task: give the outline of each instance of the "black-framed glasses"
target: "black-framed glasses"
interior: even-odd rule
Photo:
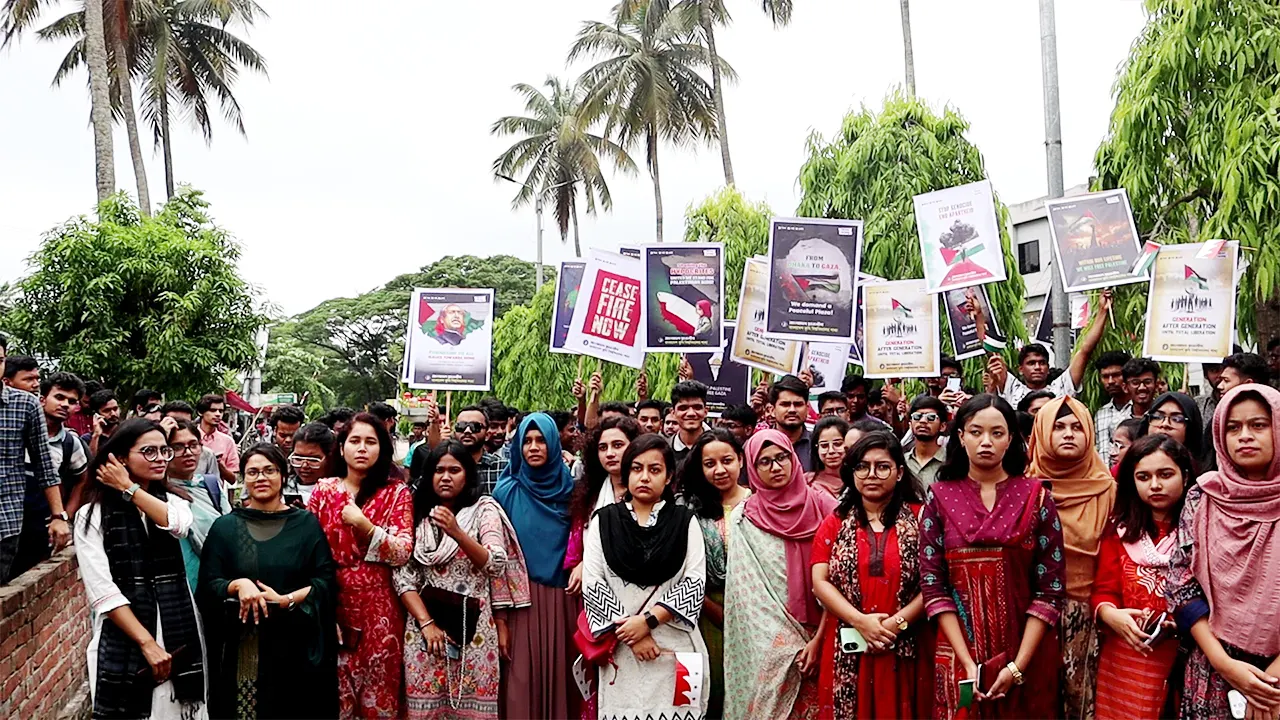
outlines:
[[[781,468],[786,466],[791,462],[791,458],[789,454],[783,453],[770,456],[761,456],[756,459],[755,466],[758,471],[765,471],[774,466]]]
[[[894,464],[886,462],[878,463],[873,466],[865,462],[861,462],[854,467],[854,476],[859,479],[865,479],[874,474],[877,479],[887,479],[892,476],[897,467]]]
[[[939,420],[940,416],[936,413],[932,412],[926,412],[918,411],[910,414],[910,419],[913,421],[928,422],[933,422]]]
[[[478,434],[486,428],[484,423],[473,421],[457,422],[454,426],[454,432],[459,435],[467,433]]]
[[[244,472],[244,478],[247,480],[255,480],[259,478],[272,479],[280,477],[281,474],[278,468],[274,466],[267,466],[262,468],[255,468],[249,469]]]
[[[289,464],[293,467],[297,468],[302,467],[319,467],[324,461],[323,457],[291,455],[289,458]]]
[[[196,441],[183,444],[175,444],[169,445],[175,456],[194,455],[199,455],[203,447],[202,444]]]
[[[144,459],[150,462],[161,459],[167,462],[173,459],[175,453],[173,449],[167,445],[162,446],[145,446],[137,451]]]
[[[1188,419],[1187,416],[1181,413],[1173,413],[1153,412],[1148,415],[1149,422],[1169,422],[1176,425],[1185,425]]]

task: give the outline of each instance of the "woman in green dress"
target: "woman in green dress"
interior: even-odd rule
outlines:
[[[336,625],[336,569],[327,540],[317,519],[310,512],[285,505],[282,490],[287,464],[283,454],[272,445],[259,444],[243,455],[241,467],[249,503],[216,520],[206,538],[201,561],[198,594],[209,652],[211,713],[212,717],[259,718],[333,718],[338,716]]]

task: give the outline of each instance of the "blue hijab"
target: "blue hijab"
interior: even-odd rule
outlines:
[[[570,528],[568,505],[574,486],[572,474],[563,461],[559,431],[554,421],[546,413],[533,413],[524,418],[510,445],[510,462],[502,472],[492,494],[505,511],[511,521],[525,556],[530,579],[540,584],[561,588],[567,585],[567,576],[563,567]],[[546,440],[548,458],[545,464],[537,468],[529,466],[523,456],[522,447],[525,436],[535,425]]]

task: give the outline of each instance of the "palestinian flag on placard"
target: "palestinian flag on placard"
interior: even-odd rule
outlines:
[[[891,299],[891,307],[893,311],[904,319],[911,318],[912,316],[912,310],[895,299]]]
[[[1222,251],[1227,240],[1218,239],[1205,242],[1202,247],[1197,253],[1195,257],[1198,259],[1207,259],[1216,258]]]
[[[1205,291],[1209,290],[1207,280],[1197,273],[1194,269],[1189,266],[1184,266],[1185,278],[1188,284],[1193,284],[1197,289]]]
[[[425,331],[426,322],[436,311],[433,307],[427,300],[426,295],[420,296],[420,301],[418,315],[418,323],[423,326]]]
[[[971,248],[963,248],[956,250],[944,247],[940,249],[941,256],[948,267],[955,265],[982,252],[985,246],[981,243],[976,246]]]
[[[1144,245],[1130,273],[1132,275],[1140,275],[1148,272],[1155,260],[1158,253],[1162,246],[1154,241],[1147,241]]]
[[[1007,343],[1005,338],[997,333],[988,328],[982,340],[983,351],[990,353],[997,353],[1005,349]]]

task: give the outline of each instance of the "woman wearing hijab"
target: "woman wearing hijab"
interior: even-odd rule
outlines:
[[[939,631],[935,656],[935,718],[954,718],[967,712],[969,718],[1045,718],[1061,716],[1061,702],[1058,693],[1060,658],[1056,628],[1065,587],[1062,531],[1052,495],[1038,479],[1024,476],[1026,457],[1013,408],[999,396],[981,393],[960,406],[952,425],[947,463],[928,490],[921,522],[921,584],[927,616],[937,621]],[[980,680],[973,697],[976,703],[962,711],[960,680]]]
[[[1036,415],[1029,449],[1031,460],[1030,475],[1050,483],[1061,523],[1065,547],[1067,596],[1059,623],[1063,657],[1063,695],[1065,718],[1092,717],[1099,648],[1095,635],[1096,626],[1090,602],[1097,566],[1099,547],[1114,507],[1117,484],[1102,459],[1094,450],[1094,427],[1091,415],[1086,406],[1073,398],[1060,396],[1047,402]]]
[[[745,450],[747,470],[753,495],[733,510],[729,522],[727,579],[724,611],[725,717],[731,720],[743,718],[815,718],[820,706],[816,673],[819,662],[823,616],[813,593],[810,565],[813,538],[822,521],[836,509],[836,500],[826,491],[806,484],[803,468],[786,434],[770,429],[757,432],[748,440]]]
[[[1219,470],[1202,475],[1188,491],[1180,520],[1167,583],[1168,599],[1180,630],[1189,633],[1196,643],[1187,665],[1179,718],[1191,719],[1231,718],[1228,691],[1235,689],[1247,700],[1246,719],[1274,718],[1280,715],[1280,580],[1280,453],[1280,392],[1266,385],[1246,384],[1229,390],[1217,405],[1213,420],[1213,439]]]
[[[525,557],[530,583],[531,607],[507,611],[507,623],[510,640],[510,661],[505,673],[499,713],[505,717],[538,718],[570,718],[577,693],[570,670],[576,654],[571,641],[576,624],[576,601],[565,592],[568,576],[564,563],[570,530],[569,503],[574,487],[573,476],[563,460],[559,430],[549,414],[533,413],[524,418],[510,444],[510,461],[492,493],[511,521]]]
[[[598,667],[599,717],[620,720],[642,720],[656,716],[691,720],[704,717],[710,693],[705,682],[695,696],[688,694],[697,683],[684,684],[693,676],[707,678],[710,673],[706,647],[697,626],[705,589],[705,560],[702,534],[691,508],[676,504],[672,485],[676,456],[664,437],[647,433],[628,446],[622,461],[629,480],[624,502],[611,504],[598,512],[585,537],[583,596],[589,628],[596,638],[614,631],[617,641],[611,662]],[[691,668],[682,664],[694,658],[699,665]]]
[[[1197,469],[1205,469],[1210,465],[1211,453],[1206,453],[1205,444],[1205,433],[1201,415],[1196,402],[1188,395],[1178,392],[1168,392],[1157,397],[1146,414],[1142,416],[1141,435],[1156,434],[1164,434],[1179,442],[1189,451]]]

